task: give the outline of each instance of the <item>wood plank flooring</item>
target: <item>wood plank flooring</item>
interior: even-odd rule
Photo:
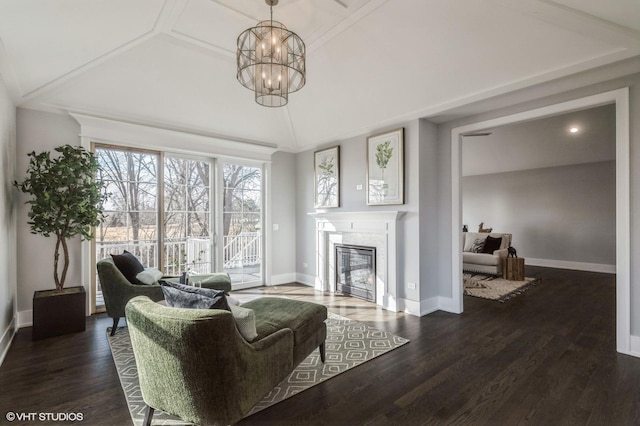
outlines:
[[[540,284],[504,303],[465,297],[465,311],[461,316],[439,312],[420,318],[388,312],[358,299],[322,294],[300,284],[245,290],[233,294],[242,301],[265,295],[279,295],[326,304],[331,311],[410,339],[410,343],[241,421],[240,425],[438,425],[442,424],[501,425],[640,425],[640,359],[618,354],[615,350],[615,275],[527,267],[527,276],[541,278]],[[20,329],[0,370],[0,424],[44,424],[40,422],[6,422],[5,412],[82,412],[84,425],[125,425],[131,422],[104,331],[112,321],[103,314],[88,319],[86,332],[32,343],[30,328]]]

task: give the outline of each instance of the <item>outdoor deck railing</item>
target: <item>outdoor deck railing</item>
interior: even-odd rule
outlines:
[[[158,267],[156,258],[157,242],[153,240],[140,240],[135,243],[119,241],[96,241],[97,259],[101,259],[113,254],[121,254],[125,249],[135,255],[145,267],[152,267],[160,269],[167,275],[178,275],[186,270],[197,273],[211,272],[210,259],[211,241],[207,238],[188,238],[183,240],[165,241],[165,265]],[[223,265],[225,269],[256,265],[260,264],[262,257],[261,233],[255,232],[229,236],[225,236],[223,240]]]

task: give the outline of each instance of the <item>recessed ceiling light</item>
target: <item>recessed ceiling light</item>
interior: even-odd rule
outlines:
[[[572,127],[568,130],[572,133],[577,133],[579,130],[579,128],[574,126],[575,127]]]

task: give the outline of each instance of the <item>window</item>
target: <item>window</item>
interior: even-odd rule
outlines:
[[[202,273],[223,270],[229,273],[235,286],[251,283],[255,285],[263,283],[262,167],[220,162],[222,200],[218,214],[214,216],[213,195],[215,187],[213,178],[214,160],[185,157],[163,152],[135,150],[96,144],[94,151],[102,169],[97,178],[105,182],[105,189],[110,195],[105,205],[106,220],[98,227],[93,243],[97,260],[126,250],[138,257],[144,266],[158,268],[166,275],[178,276],[183,272]],[[216,242],[212,237],[213,217],[220,218],[222,233]],[[96,277],[96,308],[103,306],[100,287]]]

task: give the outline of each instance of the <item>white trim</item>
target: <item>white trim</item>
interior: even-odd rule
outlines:
[[[33,310],[26,310],[22,311],[18,311],[17,314],[17,327],[20,328],[29,327],[33,325]]]
[[[420,302],[403,298],[398,300],[399,311],[402,311],[408,314],[416,316],[423,316],[438,310],[438,304],[437,297],[433,297],[425,300],[420,301]]]
[[[630,280],[630,246],[631,225],[630,218],[630,168],[629,127],[629,87],[602,93],[523,112],[458,127],[451,130],[451,143],[452,219],[450,233],[452,239],[451,266],[452,297],[458,314],[463,311],[462,282],[462,268],[461,231],[462,227],[461,208],[462,201],[461,186],[461,135],[465,133],[535,119],[612,103],[616,104],[616,316],[617,352],[630,354],[631,303],[630,292],[631,285]]]
[[[296,273],[296,278],[295,282],[312,287],[315,287],[316,285],[317,278],[314,276],[306,274],[300,273]]]
[[[376,304],[384,309],[396,312],[403,308],[399,305],[398,292],[399,283],[398,276],[398,234],[397,230],[398,222],[406,212],[393,210],[389,211],[330,212],[321,211],[307,214],[315,218],[316,262],[316,277],[315,290],[336,292],[336,280],[333,271],[335,267],[335,244],[348,236],[359,234],[372,244],[357,243],[363,245],[375,245],[377,249],[378,262],[383,259],[382,263],[378,263],[376,274]]]
[[[14,316],[8,326],[6,330],[0,339],[0,366],[1,366],[8,352],[14,337],[17,331],[16,324],[16,317]]]
[[[290,272],[292,273],[288,273],[276,275],[271,276],[271,281],[268,285],[272,286],[286,284],[294,283],[296,282],[297,274],[294,272]]]
[[[229,158],[260,161],[270,161],[272,154],[277,151],[277,146],[272,144],[255,143],[247,141],[233,140],[211,135],[198,134],[180,130],[163,128],[128,122],[120,121],[74,113],[69,114],[81,125],[81,132],[80,136],[88,138],[92,141],[125,146],[189,154],[206,155],[217,157],[223,156]]]
[[[458,313],[460,312],[456,312],[457,307],[457,303],[455,303],[453,298],[439,296],[438,299],[438,304],[439,310],[446,312],[453,313]]]
[[[603,264],[580,262],[565,261],[549,259],[542,259],[528,258],[525,259],[525,267],[528,265],[535,266],[539,266],[553,268],[574,270],[603,273],[614,274],[616,273],[616,265]]]
[[[635,356],[636,357],[640,357],[640,337],[638,336],[631,335],[630,338],[630,344],[629,355]]]

